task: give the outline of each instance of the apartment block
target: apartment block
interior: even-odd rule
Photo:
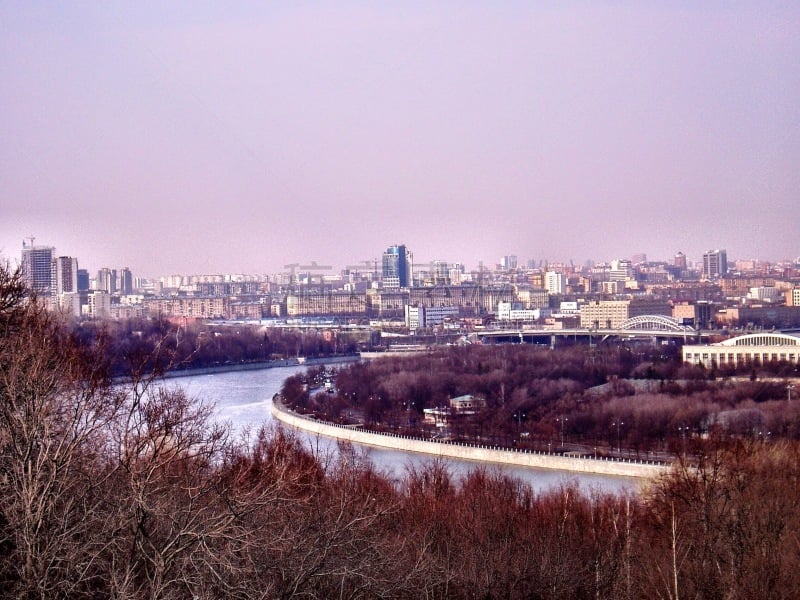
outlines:
[[[52,291],[54,295],[58,295],[66,293],[74,293],[79,291],[78,284],[78,263],[77,259],[73,257],[62,256],[53,259],[52,266]]]
[[[54,286],[53,277],[53,259],[55,252],[55,248],[46,246],[39,246],[29,245],[24,243],[22,251],[22,274],[27,286],[36,293],[43,297],[50,296],[53,291]]]
[[[94,319],[107,319],[111,317],[111,295],[102,291],[96,291],[88,295],[87,314],[88,317]]]
[[[786,306],[799,307],[800,305],[800,287],[785,291],[786,302],[785,300]]]
[[[613,300],[609,301],[590,301],[581,306],[580,319],[581,328],[594,329],[611,329],[620,328],[625,321],[629,318],[629,300]]]
[[[581,306],[581,327],[586,328],[614,329],[621,328],[626,320],[637,316],[654,315],[672,316],[672,306],[667,302],[654,299],[637,299],[635,300],[625,300],[591,301]]]
[[[146,311],[149,316],[178,317],[208,319],[226,319],[231,317],[231,299],[226,297],[171,297],[169,298],[157,298],[144,300]]]
[[[553,271],[549,271],[545,273],[544,286],[548,293],[556,295],[564,294],[566,290],[566,283],[564,275],[561,273]]]
[[[290,294],[286,296],[286,315],[290,317],[303,316],[330,315],[366,315],[366,296],[362,294],[355,294],[348,292],[326,292],[324,293]]]
[[[727,274],[727,257],[726,250],[722,249],[710,250],[703,255],[703,278],[709,280],[715,280]]]
[[[385,290],[371,289],[366,291],[366,310],[370,316],[384,317],[403,317],[405,308],[408,303],[409,295],[407,291],[401,290]]]

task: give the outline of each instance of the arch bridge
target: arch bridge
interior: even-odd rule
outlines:
[[[689,337],[696,338],[707,337],[707,333],[700,332],[690,326],[684,325],[675,319],[664,315],[642,315],[630,318],[615,328],[605,328],[599,327],[568,329],[517,328],[486,330],[473,334],[479,339],[491,341],[546,343],[555,346],[557,339],[569,338],[587,340],[590,345],[598,341],[603,342],[611,338],[629,339],[646,337],[655,340],[681,340],[685,343]]]
[[[629,318],[621,324],[619,329],[623,331],[669,332],[688,333],[696,333],[695,329],[690,326],[682,324],[672,317],[661,315],[642,315]]]

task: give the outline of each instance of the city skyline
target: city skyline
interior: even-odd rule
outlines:
[[[800,256],[796,224],[800,218],[800,63],[800,4],[746,2],[735,5],[567,3],[547,7],[511,2],[495,6],[409,3],[388,8],[345,2],[331,8],[310,5],[238,3],[231,7],[149,3],[110,6],[100,3],[46,7],[10,3],[0,6],[0,85],[5,90],[0,120],[0,255],[15,261],[28,235],[93,268],[125,266],[146,277],[174,273],[280,273],[289,262],[347,265],[377,259],[389,243],[406,244],[417,262],[443,261],[492,266],[504,255],[553,262],[608,260],[644,253],[653,260],[670,260],[680,250],[695,264],[712,248],[726,248],[730,259],[784,260]]]
[[[445,266],[458,269],[466,275],[479,277],[481,272],[537,272],[545,273],[579,272],[596,267],[605,267],[612,275],[622,273],[626,268],[624,280],[633,274],[633,266],[656,265],[676,266],[707,279],[715,279],[728,273],[735,274],[739,267],[746,272],[769,266],[800,266],[800,257],[776,261],[764,261],[734,256],[728,258],[726,248],[707,249],[697,261],[679,250],[668,258],[651,257],[644,253],[633,253],[626,256],[591,258],[584,262],[535,260],[507,253],[493,261],[470,266],[457,259],[450,261],[414,261],[413,249],[393,243],[377,254],[383,257],[346,264],[325,264],[315,261],[308,263],[297,262],[286,264],[274,271],[247,271],[240,269],[225,271],[174,271],[166,273],[136,273],[136,277],[149,280],[167,279],[173,277],[201,278],[205,277],[246,276],[285,278],[301,277],[319,281],[326,276],[336,278],[347,272],[372,273],[381,280],[388,281],[388,287],[410,287],[412,273],[433,273]],[[34,236],[23,240],[18,256],[7,256],[0,252],[0,260],[8,262],[11,267],[24,266],[26,255],[46,255],[48,263],[69,259],[75,262],[73,270],[85,271],[91,277],[108,277],[111,272],[127,272],[130,278],[132,271],[124,259],[104,264],[94,264],[91,257],[80,257],[62,250],[50,243],[36,243]],[[408,256],[407,273],[400,280],[387,257],[397,254],[398,249]]]

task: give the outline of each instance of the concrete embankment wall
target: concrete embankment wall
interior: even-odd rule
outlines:
[[[294,413],[278,403],[273,401],[271,410],[275,418],[292,427],[323,436],[344,440],[354,443],[450,458],[474,461],[607,475],[644,478],[651,478],[666,473],[670,467],[658,463],[622,460],[606,460],[589,458],[571,457],[547,453],[514,451],[444,442],[429,441],[390,434],[375,433],[356,428],[328,423]]]

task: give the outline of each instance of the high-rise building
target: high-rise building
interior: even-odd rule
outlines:
[[[90,277],[89,273],[87,269],[78,269],[77,279],[78,283],[78,292],[84,292],[90,290]]]
[[[391,288],[405,288],[411,286],[412,278],[412,255],[407,249],[405,245],[392,245],[383,253],[382,264],[382,277],[384,287]]]
[[[631,260],[625,259],[616,259],[611,261],[611,265],[609,270],[608,277],[610,281],[626,281],[632,279],[634,272]]]
[[[680,269],[680,271],[687,271],[687,262],[686,257],[684,253],[679,251],[674,258],[674,266]]]
[[[501,268],[504,270],[512,270],[517,269],[518,263],[518,259],[516,255],[506,255],[501,258]]]
[[[30,244],[23,242],[22,255],[22,273],[27,286],[33,291],[42,296],[47,296],[51,295],[54,286],[53,279],[53,270],[52,265],[55,252],[55,248],[47,246],[34,246],[32,240]]]
[[[133,278],[132,273],[130,269],[125,267],[118,271],[118,276],[119,290],[120,294],[125,295],[129,295],[133,293]]]
[[[706,279],[717,279],[727,274],[727,259],[726,250],[722,249],[715,250],[710,250],[703,255],[703,277]]]
[[[544,283],[545,289],[551,294],[564,294],[566,289],[565,279],[562,273],[551,271],[545,272]]]
[[[61,256],[54,259],[52,263],[52,276],[53,286],[52,293],[56,296],[66,293],[75,293],[79,291],[78,282],[78,263],[77,258],[65,256]]]
[[[94,290],[103,291],[110,294],[116,293],[117,289],[117,273],[115,269],[101,268],[97,273]]]
[[[439,260],[435,260],[432,265],[432,270],[431,277],[433,285],[450,285],[450,266],[448,262]]]
[[[456,285],[461,284],[464,278],[464,266],[459,263],[454,263],[450,265],[449,274],[449,279],[451,284]]]

